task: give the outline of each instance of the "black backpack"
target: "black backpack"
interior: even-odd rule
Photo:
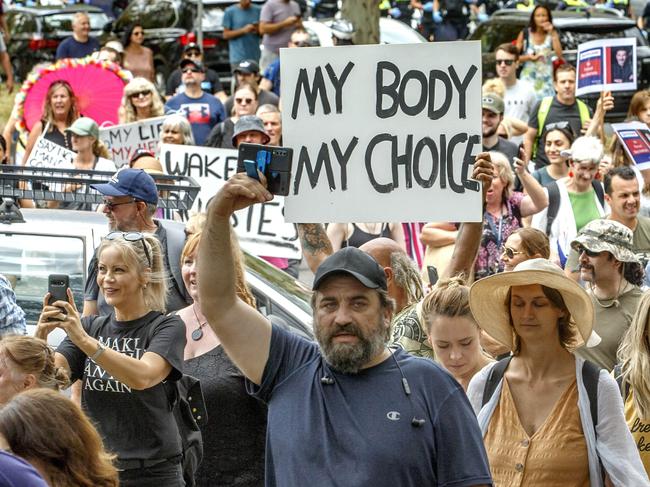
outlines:
[[[451,17],[461,17],[465,15],[464,11],[464,7],[465,3],[464,0],[443,0],[443,10],[445,11],[445,15]]]
[[[557,181],[554,181],[545,186],[548,191],[548,196],[549,204],[547,210],[547,221],[545,231],[546,235],[550,236],[551,227],[559,211],[560,199],[560,194]],[[596,180],[592,180],[592,186],[602,207],[604,207],[605,203],[604,198],[604,190],[600,182]]]

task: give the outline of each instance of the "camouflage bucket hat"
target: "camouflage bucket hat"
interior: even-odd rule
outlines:
[[[611,253],[618,261],[623,262],[640,263],[633,250],[633,233],[629,228],[622,224],[612,220],[604,219],[598,219],[590,222],[582,228],[578,235],[571,243],[571,247],[577,251],[580,245],[591,251],[596,252],[606,251]]]

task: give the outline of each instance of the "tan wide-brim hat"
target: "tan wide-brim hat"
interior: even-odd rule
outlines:
[[[561,294],[575,324],[581,339],[581,344],[585,342],[589,348],[595,346],[600,342],[600,338],[597,334],[592,332],[594,316],[593,304],[590,297],[580,285],[564,275],[563,271],[558,266],[546,259],[537,258],[524,261],[520,263],[510,272],[504,272],[487,277],[475,282],[470,288],[469,301],[472,314],[481,328],[492,337],[510,349],[514,350],[513,337],[513,329],[510,323],[510,311],[506,301],[507,295],[511,287],[538,284],[557,290]]]

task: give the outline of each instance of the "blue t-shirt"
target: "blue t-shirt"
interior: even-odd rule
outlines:
[[[278,58],[270,64],[264,72],[262,76],[272,82],[272,92],[279,96],[280,96],[280,59]]]
[[[42,478],[33,467],[22,459],[1,450],[0,451],[0,487],[47,487],[47,483]]]
[[[253,60],[257,62],[260,57],[260,36],[256,33],[249,33],[242,36],[229,40],[229,59],[231,64],[237,64],[241,61],[246,60]],[[231,30],[235,30],[244,27],[245,25],[259,23],[260,17],[261,7],[252,3],[247,9],[242,9],[240,5],[236,4],[225,9],[223,20],[223,27]]]
[[[69,37],[60,43],[57,48],[56,55],[56,60],[67,58],[82,58],[87,56],[100,49],[99,42],[91,36],[86,43],[81,43],[75,40],[74,37]]]
[[[210,94],[204,93],[198,98],[191,98],[185,93],[181,93],[168,100],[165,105],[165,113],[175,112],[182,109],[182,114],[187,118],[191,125],[192,131],[196,145],[202,146],[211,130],[213,126],[226,119],[225,110],[221,101]]]
[[[486,454],[477,420],[463,390],[453,378],[432,361],[412,356],[401,350],[395,350],[394,357],[354,375],[341,374],[330,369],[321,356],[317,345],[280,328],[273,326],[269,356],[260,387],[248,382],[249,392],[268,403],[268,417],[266,459],[266,485],[289,487],[319,486],[408,487],[434,486],[461,487],[492,483]],[[403,387],[402,377],[407,378],[411,393],[407,395]],[[423,419],[423,424],[415,427],[412,423],[413,418]],[[330,384],[323,384],[322,377],[333,378]]]

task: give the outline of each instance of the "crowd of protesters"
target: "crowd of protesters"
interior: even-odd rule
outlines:
[[[164,171],[156,153],[138,149],[126,166],[118,168],[99,139],[98,123],[80,113],[70,84],[55,80],[48,90],[41,118],[30,131],[24,156],[4,163],[25,165],[39,136],[75,152],[72,169],[117,171],[111,181],[91,186],[103,196],[102,204],[20,201],[20,205],[102,212],[110,226],[88,267],[81,311],[69,289],[66,300],[52,302],[46,294],[34,338],[25,334],[25,313],[17,304],[10,276],[0,276],[0,451],[0,485],[101,486],[421,485],[496,486],[650,486],[650,387],[649,296],[646,275],[650,246],[650,172],[636,168],[614,136],[607,136],[605,116],[614,106],[614,94],[604,91],[593,110],[575,95],[576,69],[562,60],[562,49],[548,6],[530,7],[530,25],[509,43],[495,49],[497,78],[485,81],[482,94],[482,152],[476,156],[472,177],[482,183],[483,222],[403,222],[296,224],[305,264],[314,273],[312,302],[314,341],[302,338],[260,313],[245,278],[243,254],[230,221],[234,212],[273,199],[263,183],[242,173],[233,175],[213,197],[206,212],[194,215],[183,231],[162,218],[154,175]],[[292,0],[269,0],[262,7],[244,0],[224,11],[224,37],[229,40],[233,85],[224,88],[217,74],[204,65],[202,47],[190,42],[160,95],[142,24],[131,25],[121,43],[112,40],[102,47],[88,36],[87,16],[76,15],[73,38],[61,45],[60,57],[97,55],[121,64],[134,75],[125,88],[119,111],[120,124],[164,116],[159,143],[236,149],[242,142],[283,145],[278,50],[283,47],[309,48],[311,38],[302,28],[299,5]],[[389,15],[408,19],[414,8],[461,36],[469,14],[492,14],[491,3],[436,2],[393,2]],[[203,454],[193,454],[186,441],[190,436],[176,414],[184,401],[207,414],[196,418]],[[627,117],[650,125],[650,91],[635,93]],[[351,45],[355,27],[345,20],[332,25],[334,45]],[[260,255],[287,273],[296,276],[296,261]],[[201,405],[187,391],[188,379],[201,381]],[[67,335],[55,351],[46,342],[54,328]],[[8,143],[0,138],[3,160]],[[61,392],[71,386],[72,399]]]

